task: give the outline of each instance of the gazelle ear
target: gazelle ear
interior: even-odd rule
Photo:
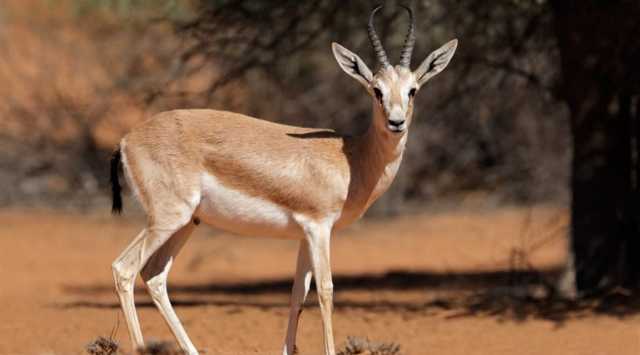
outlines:
[[[373,75],[371,71],[363,61],[361,58],[349,50],[337,43],[333,42],[332,45],[332,51],[339,65],[346,73],[360,82],[363,86],[368,87],[373,79]]]
[[[430,54],[429,55],[414,72],[418,85],[422,86],[423,84],[446,68],[457,48],[458,40],[455,39],[448,42]]]

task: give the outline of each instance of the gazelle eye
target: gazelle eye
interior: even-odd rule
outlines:
[[[383,95],[380,89],[376,88],[374,88],[374,93],[378,101],[382,102],[382,99]]]
[[[410,90],[408,94],[410,98],[413,98],[414,97],[416,93],[416,89],[414,88],[410,89]]]

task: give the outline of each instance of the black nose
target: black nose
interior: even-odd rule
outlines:
[[[399,127],[400,126],[405,122],[404,120],[396,121],[392,120],[388,120],[388,123],[393,126],[395,127]]]

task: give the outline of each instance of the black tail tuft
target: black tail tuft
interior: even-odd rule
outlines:
[[[119,171],[121,160],[121,152],[119,148],[113,152],[111,159],[110,166],[110,181],[112,192],[112,214],[120,214],[122,211],[122,205],[121,186],[119,180]]]

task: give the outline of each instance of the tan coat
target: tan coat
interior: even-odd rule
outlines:
[[[402,155],[403,139],[396,155],[388,156],[383,145],[373,143],[375,132],[371,130],[359,137],[344,137],[331,130],[296,127],[274,123],[231,112],[210,110],[176,110],[159,114],[131,131],[123,140],[122,146],[126,172],[143,206],[155,223],[162,223],[160,215],[172,216],[184,208],[189,209],[198,208],[196,215],[214,226],[242,234],[258,232],[262,234],[285,237],[299,234],[291,219],[283,226],[269,226],[269,221],[252,216],[245,221],[249,226],[241,226],[244,216],[227,216],[223,219],[213,211],[219,206],[208,206],[202,202],[205,188],[202,175],[209,175],[225,188],[272,205],[291,217],[296,214],[319,220],[335,215],[338,227],[349,224],[362,215],[371,204],[388,188],[396,173]]]

